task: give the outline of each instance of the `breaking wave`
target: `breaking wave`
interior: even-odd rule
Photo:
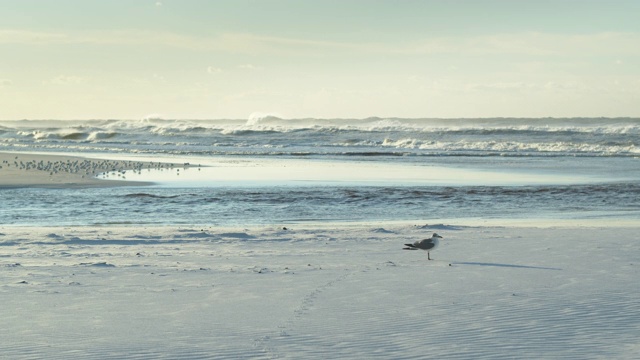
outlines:
[[[565,119],[413,119],[388,118],[346,119],[285,119],[269,114],[254,114],[247,120],[176,120],[150,119],[137,120],[37,121],[5,121],[0,123],[0,150],[18,148],[37,151],[57,151],[70,149],[74,151],[214,155],[331,156],[373,155],[406,156],[616,156],[623,157],[640,155],[640,119],[629,118],[617,119],[587,118]]]

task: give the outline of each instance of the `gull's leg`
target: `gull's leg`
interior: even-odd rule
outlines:
[[[428,260],[432,260],[430,257],[430,253],[428,252],[427,251],[428,255]]]

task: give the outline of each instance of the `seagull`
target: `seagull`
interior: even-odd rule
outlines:
[[[426,250],[428,254],[428,260],[432,260],[429,252],[433,250],[437,247],[439,243],[439,239],[444,238],[434,232],[430,239],[429,238],[417,241],[412,244],[405,244],[406,247],[402,249],[407,250]]]

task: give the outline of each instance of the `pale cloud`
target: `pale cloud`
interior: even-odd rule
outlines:
[[[135,84],[139,86],[155,86],[159,84],[162,84],[167,83],[167,79],[162,75],[157,73],[152,73],[154,74],[147,74],[146,76],[142,77],[136,77],[129,79],[130,83]]]
[[[212,49],[215,44],[214,39],[202,38],[191,36],[187,36],[169,32],[160,32],[141,30],[126,30],[100,31],[77,33],[51,32],[42,32],[4,29],[0,29],[0,44],[46,45],[156,45],[179,48],[187,48],[197,50],[203,50]]]
[[[142,117],[142,120],[148,121],[151,120],[158,120],[165,119],[165,117],[163,114],[157,113],[149,113],[151,114],[147,114]]]
[[[418,54],[430,54],[449,53],[473,55],[504,54],[539,56],[552,56],[570,54],[577,54],[585,56],[597,54],[602,55],[624,54],[631,55],[640,55],[640,49],[637,45],[640,41],[640,33],[631,33],[609,32],[577,35],[533,32],[485,35],[468,37],[445,37],[429,38],[410,44],[403,44],[388,48],[389,52],[395,50],[399,52]]]
[[[217,74],[222,72],[223,70],[220,68],[219,68],[212,66],[208,66],[206,70],[208,74]]]
[[[156,73],[155,72],[152,76],[152,78],[155,82],[159,82],[164,83],[166,82],[166,78],[163,76]]]
[[[28,31],[7,29],[0,29],[0,44],[16,44],[47,45],[64,44],[131,45],[156,45],[200,51],[219,51],[249,54],[271,54],[360,53],[413,55],[446,54],[469,55],[512,54],[540,56],[550,56],[567,54],[620,56],[625,55],[640,55],[640,33],[606,32],[580,35],[531,32],[508,34],[483,35],[467,37],[429,37],[419,40],[398,43],[325,41],[321,40],[260,35],[248,33],[225,33],[211,37],[187,35],[171,32],[160,32],[140,30],[99,31],[78,33]]]
[[[73,37],[70,38],[67,34],[56,32],[43,32],[6,29],[0,29],[0,44],[60,44],[73,41]]]
[[[421,76],[415,75],[409,75],[408,77],[407,75],[406,81],[409,83],[421,83],[423,80]]]
[[[0,79],[0,87],[7,87],[13,85],[13,81],[8,79]]]
[[[282,37],[259,35],[248,33],[225,33],[217,38],[216,42],[222,47],[232,51],[244,53],[260,53],[283,52],[314,50],[340,49],[347,50],[356,50],[361,51],[365,50],[374,51],[375,47],[367,43],[355,43],[332,41],[325,41],[310,39]]]
[[[539,88],[539,85],[533,83],[517,82],[496,82],[494,83],[475,83],[466,85],[466,90],[473,91],[505,91],[509,92],[512,91],[529,90]]]
[[[238,65],[239,70],[240,69],[247,70],[256,70],[259,68],[251,64],[240,64],[242,65]]]
[[[59,75],[55,77],[42,82],[45,84],[54,85],[76,85],[86,83],[88,80],[88,78],[79,76]]]
[[[408,42],[381,43],[377,42],[356,42],[321,41],[309,39],[279,37],[250,34],[227,33],[220,36],[214,41],[219,47],[235,52],[259,54],[277,52],[295,54],[333,51],[337,53],[358,53],[416,55],[445,54],[468,55],[495,55],[508,54],[532,56],[553,56],[570,54],[591,55],[611,55],[615,54],[640,55],[640,47],[636,46],[640,41],[640,33],[620,33],[612,32],[576,35],[530,32],[523,33],[485,35],[466,37],[429,37]]]
[[[531,94],[536,93],[540,94],[545,93],[557,93],[561,92],[568,93],[581,93],[598,91],[603,90],[595,85],[590,86],[582,82],[576,81],[556,81],[536,82],[514,81],[476,82],[441,81],[437,81],[426,82],[418,81],[423,84],[418,88],[423,91],[442,93],[467,94],[485,95],[492,94],[506,94],[527,93]],[[408,80],[412,81],[411,76]]]
[[[549,81],[543,85],[544,90],[566,91],[566,90],[573,91],[584,91],[588,89],[586,86],[581,84],[577,82],[563,82]]]
[[[257,96],[262,97],[270,93],[263,87],[258,87],[260,88],[255,88],[247,91],[235,93],[224,96],[224,100],[227,102],[234,102],[253,98]]]
[[[163,6],[163,3],[159,1],[158,0],[155,4],[155,6],[159,7]]]
[[[556,80],[558,81],[536,82],[498,82],[476,83],[469,83],[458,86],[454,84],[444,88],[440,87],[436,90],[447,90],[459,93],[465,93],[488,94],[495,93],[514,94],[518,93],[537,94],[545,94],[549,95],[556,94],[567,94],[582,95],[603,93],[612,91],[611,86],[617,87],[617,91],[632,91],[630,84],[623,84],[618,81],[614,80],[609,83],[574,80]]]

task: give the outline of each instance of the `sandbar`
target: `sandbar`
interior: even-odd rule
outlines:
[[[142,162],[123,160],[107,160],[67,155],[11,152],[0,152],[0,188],[26,188],[30,187],[43,188],[78,188],[124,186],[137,186],[150,185],[150,182],[125,180],[126,172],[138,167],[148,168],[153,165],[149,162]],[[110,172],[114,173],[114,179],[99,179],[94,176],[104,172]],[[169,167],[173,164],[165,164]]]

